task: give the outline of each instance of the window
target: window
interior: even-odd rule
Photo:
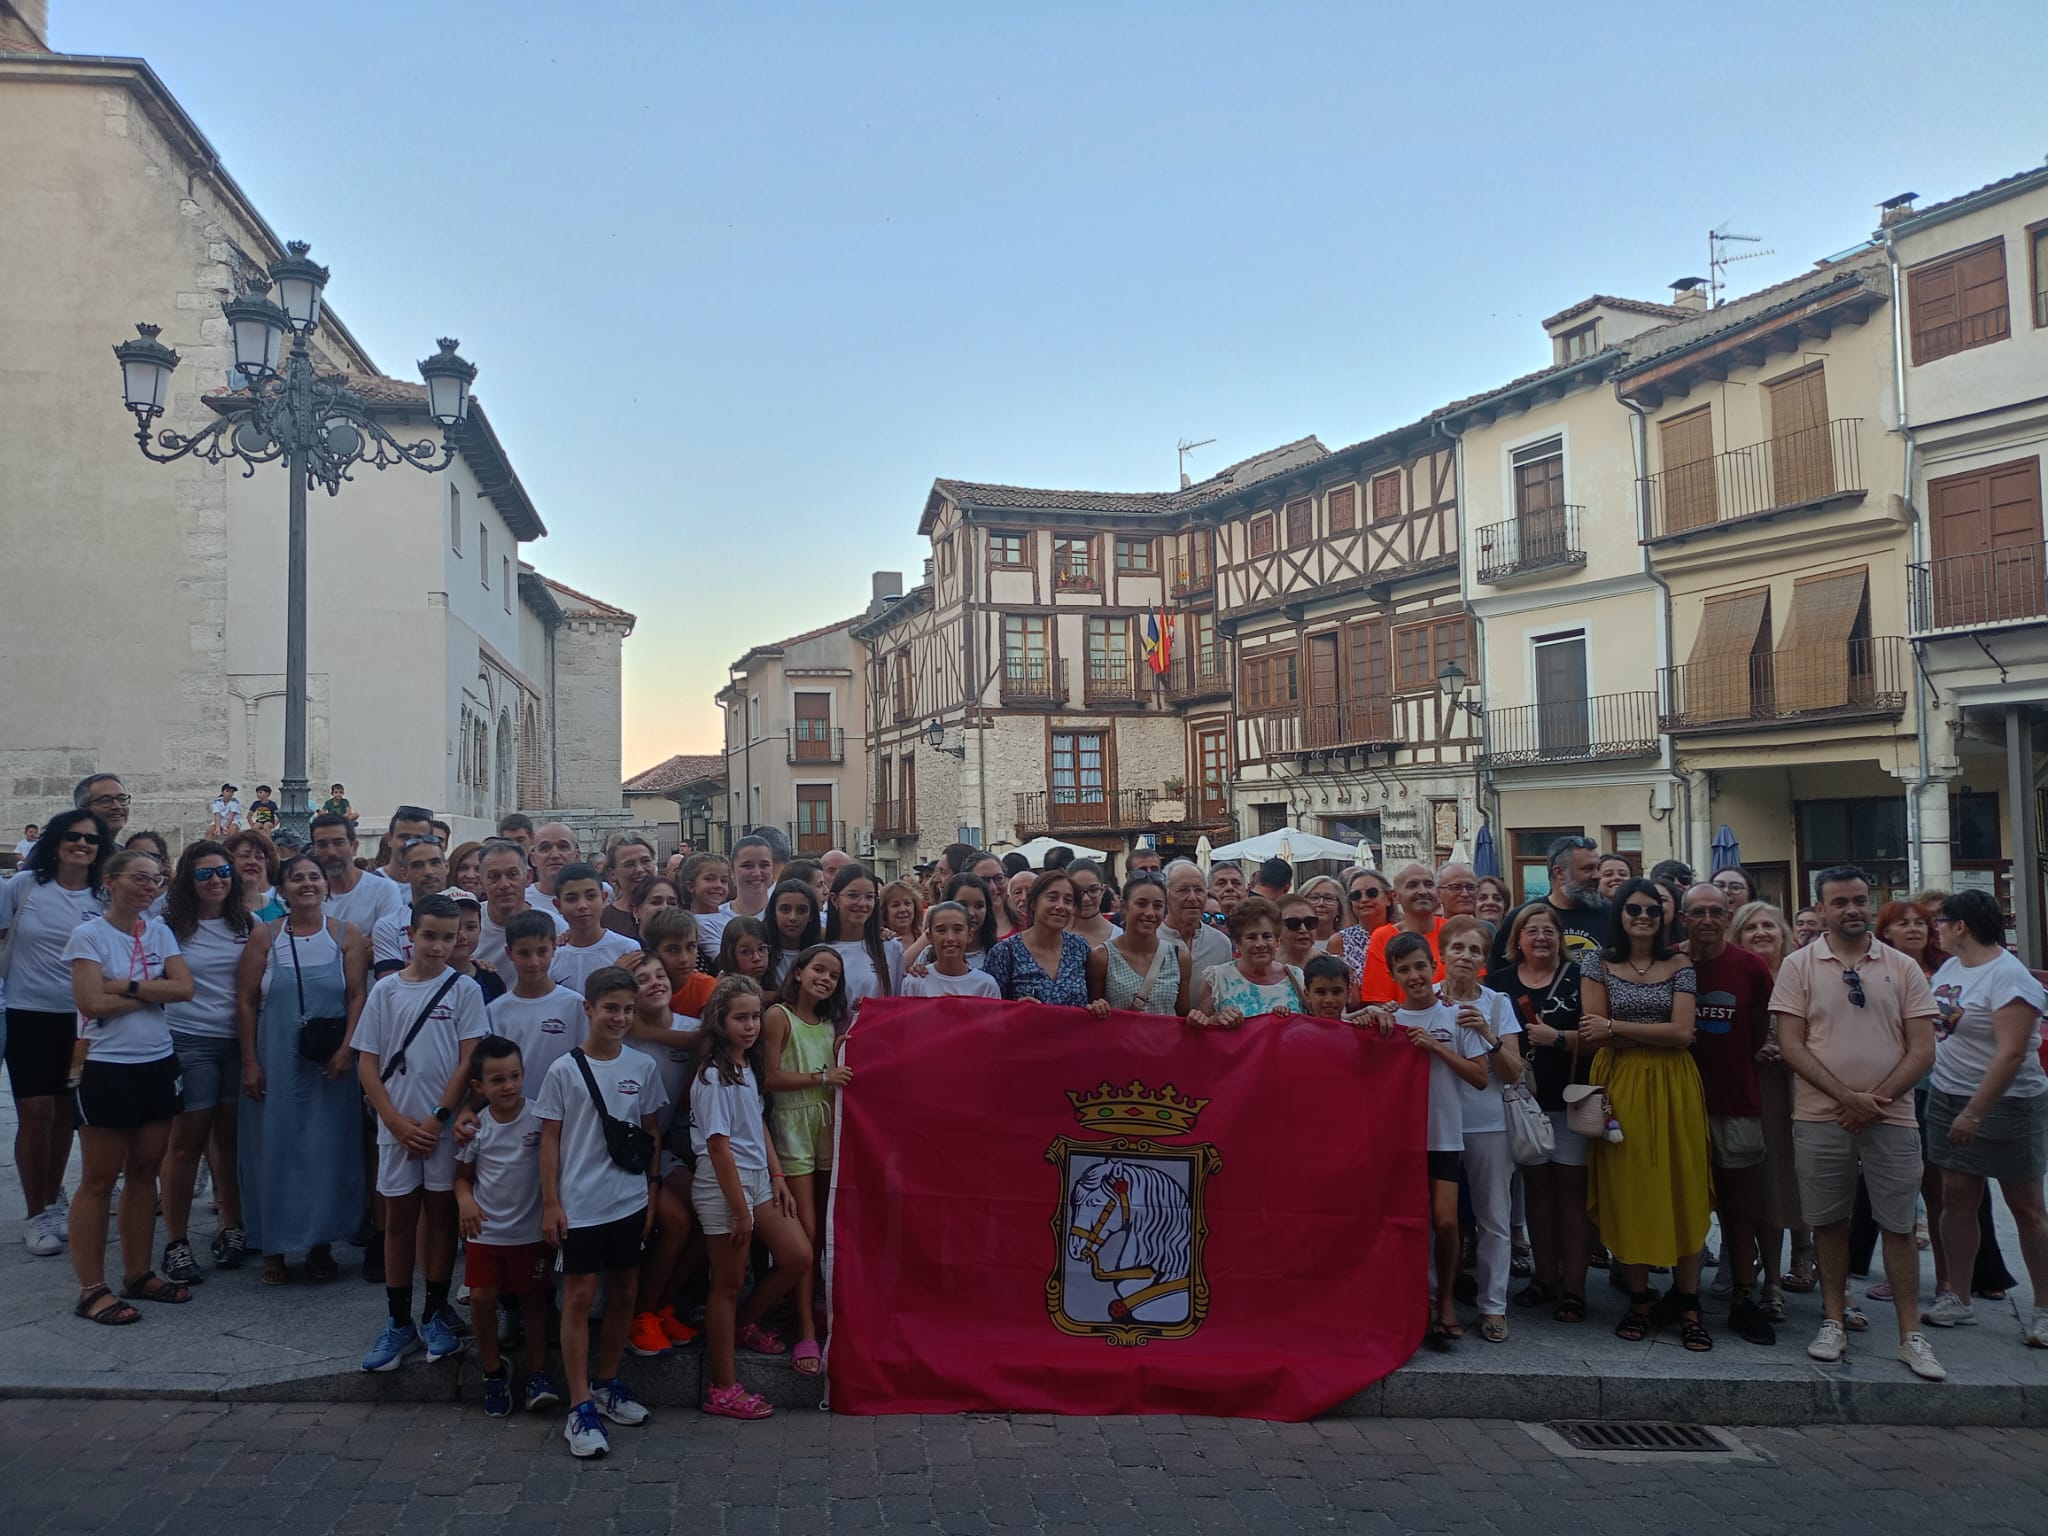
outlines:
[[[1756,684],[1768,685],[1771,624],[1769,587],[1758,587],[1707,597],[1702,607],[1701,623],[1681,677],[1680,697],[1673,700],[1679,714],[1692,721],[1738,720],[1751,716]]]
[[[2027,234],[2029,244],[2033,323],[2036,328],[2048,327],[2048,221],[2030,227]]]
[[[1872,908],[1909,893],[1908,877],[1905,802],[1901,797],[1822,800],[1795,803],[1802,900],[1811,901],[1818,896],[1811,882],[1820,871],[1837,864],[1854,863],[1868,872],[1874,881]]]
[[[1447,666],[1454,663],[1467,671],[1468,623],[1464,616],[1426,623],[1400,626],[1394,630],[1395,664],[1394,686],[1398,692],[1437,688],[1437,677]]]
[[[1054,578],[1056,588],[1070,590],[1093,590],[1099,588],[1099,578],[1096,566],[1096,541],[1093,536],[1056,538],[1054,542]]]
[[[1771,432],[1770,459],[1773,483],[1768,503],[1773,506],[1790,506],[1831,496],[1835,489],[1824,370],[1820,364],[1766,383]]]
[[[1914,365],[1924,364],[1952,354],[2005,339],[2010,333],[2004,242],[2001,237],[1915,267],[1908,273],[1910,322]]]
[[[893,676],[894,710],[896,721],[901,721],[912,718],[914,699],[909,655],[907,649],[896,653],[894,657]]]
[[[1047,678],[1049,665],[1048,621],[1045,615],[1008,614],[1003,619],[1003,640],[1006,675],[1012,682],[1027,680],[1042,682]]]
[[[459,486],[451,484],[449,488],[450,496],[450,511],[449,534],[452,552],[459,557],[463,554],[461,541],[462,523],[461,494]]]
[[[1090,731],[1056,731],[1051,738],[1050,802],[1055,807],[1104,806],[1107,798],[1107,743],[1105,733]]]
[[[1539,755],[1546,758],[1572,758],[1585,756],[1592,745],[1589,716],[1586,637],[1583,630],[1549,635],[1533,642],[1536,745]]]
[[[1512,879],[1522,901],[1534,901],[1546,896],[1549,890],[1548,848],[1559,837],[1579,837],[1584,835],[1584,828],[1575,826],[1511,830],[1508,839],[1513,866]]]
[[[1272,710],[1292,706],[1298,701],[1298,652],[1287,650],[1246,659],[1242,666],[1241,681],[1242,707],[1248,711]]]
[[[950,578],[952,573],[952,556],[953,542],[951,537],[938,542],[938,561],[939,571],[942,578]]]
[[[1124,617],[1092,618],[1087,619],[1086,632],[1087,652],[1092,672],[1096,666],[1098,659],[1123,665],[1128,663],[1131,645],[1131,631],[1130,620]]]
[[[1868,567],[1859,566],[1797,578],[1794,584],[1791,607],[1772,667],[1775,711],[1787,713],[1834,709],[1868,700],[1872,687],[1872,650],[1869,640]]]
[[[1150,539],[1118,537],[1115,541],[1114,551],[1115,567],[1118,572],[1149,573],[1156,569],[1155,542]]]
[[[1193,659],[1193,668],[1196,674],[1203,677],[1215,676],[1221,670],[1216,641],[1214,617],[1211,613],[1196,610],[1187,612],[1184,618],[1183,637],[1186,656]],[[1180,658],[1176,658],[1176,664],[1185,665]]]
[[[992,568],[1026,568],[1029,564],[1027,549],[1027,535],[1013,532],[992,532],[988,535],[989,563]]]
[[[1598,350],[1598,337],[1599,323],[1597,319],[1561,333],[1555,339],[1556,364],[1561,365],[1577,361],[1592,355]]]
[[[832,787],[828,785],[797,785],[795,792],[796,821],[793,838],[795,851],[801,855],[816,855],[830,850],[835,842],[832,818]]]
[[[1285,508],[1286,537],[1288,547],[1296,549],[1313,541],[1313,501],[1309,498],[1302,498],[1287,504]]]
[[[1290,808],[1285,802],[1279,803],[1261,803],[1252,807],[1256,821],[1257,831],[1262,834],[1280,831],[1287,827]]]
[[[501,582],[504,610],[508,613],[512,611],[512,586],[511,564],[509,556],[502,556],[501,561]]]
[[[1328,495],[1327,510],[1329,531],[1332,535],[1353,531],[1356,526],[1356,487],[1346,485],[1332,490]]]
[[[907,750],[900,760],[898,767],[898,801],[900,817],[898,825],[905,829],[913,829],[916,825],[916,776],[914,755]],[[886,785],[886,766],[883,779]]]
[[[1659,423],[1659,440],[1663,469],[1659,478],[1663,503],[1663,525],[1659,532],[1673,533],[1713,523],[1718,515],[1718,494],[1714,456],[1711,405]]]
[[[1963,791],[1951,797],[1951,845],[1954,859],[1967,862],[1992,862],[2001,858],[2001,840],[1998,795]]]
[[[1252,519],[1249,528],[1249,553],[1254,556],[1270,554],[1274,550],[1274,518],[1268,514]]]
[[[1228,814],[1229,757],[1227,728],[1220,726],[1202,728],[1194,732],[1196,766],[1195,795],[1197,813],[1205,821],[1219,820]]]
[[[798,761],[833,761],[830,726],[831,694],[819,692],[798,692],[793,695],[792,757]]]
[[[486,524],[479,522],[478,530],[479,571],[482,585],[486,590],[489,586],[489,562],[488,529]]]
[[[1378,475],[1371,481],[1372,503],[1372,517],[1375,522],[1398,518],[1402,511],[1401,477],[1399,471]]]
[[[1514,502],[1517,519],[1525,519],[1564,504],[1562,438],[1556,437],[1516,450],[1511,457],[1514,486]]]

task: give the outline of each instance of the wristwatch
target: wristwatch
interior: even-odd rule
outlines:
[[[453,1111],[446,1105],[436,1106],[433,1112],[433,1118],[437,1125],[446,1127],[453,1118]]]
[[[127,981],[125,994],[128,998],[133,999],[139,997],[139,979],[132,978]]]
[[[817,1075],[820,1085],[827,1085],[829,1080],[827,1070],[820,1068]]]

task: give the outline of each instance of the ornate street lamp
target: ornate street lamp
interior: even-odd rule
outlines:
[[[191,436],[152,426],[164,414],[179,355],[159,340],[159,326],[138,324],[138,337],[113,347],[122,368],[124,406],[137,420],[136,442],[148,458],[164,464],[192,455],[210,464],[240,458],[250,478],[259,464],[283,460],[289,476],[285,730],[280,826],[305,838],[311,811],[306,758],[307,491],[317,483],[334,496],[359,463],[380,470],[403,464],[431,473],[446,469],[456,455],[454,432],[466,419],[476,367],[458,355],[456,341],[443,337],[437,354],[419,364],[428,393],[428,413],[444,430],[439,448],[429,439],[403,444],[383,427],[341,376],[316,371],[306,338],[318,326],[328,269],[310,260],[308,243],[295,240],[269,269],[275,302],[260,289],[223,303],[239,390],[207,402],[219,412],[216,420]]]

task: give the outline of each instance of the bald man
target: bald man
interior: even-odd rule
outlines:
[[[1439,868],[1436,874],[1436,886],[1441,905],[1441,914],[1444,918],[1476,915],[1477,878],[1471,866],[1459,863],[1447,863]]]
[[[1386,945],[1400,932],[1412,932],[1426,936],[1436,960],[1435,977],[1439,982],[1444,978],[1438,936],[1444,920],[1435,875],[1426,865],[1412,861],[1395,872],[1393,886],[1398,908],[1396,919],[1376,930],[1370,938],[1357,984],[1362,1002],[1396,1002],[1401,992],[1392,979],[1386,960]]]

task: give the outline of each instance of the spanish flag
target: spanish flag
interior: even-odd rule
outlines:
[[[1165,609],[1149,610],[1144,619],[1142,635],[1142,649],[1147,664],[1154,673],[1162,675],[1169,671],[1172,633],[1170,619]]]

